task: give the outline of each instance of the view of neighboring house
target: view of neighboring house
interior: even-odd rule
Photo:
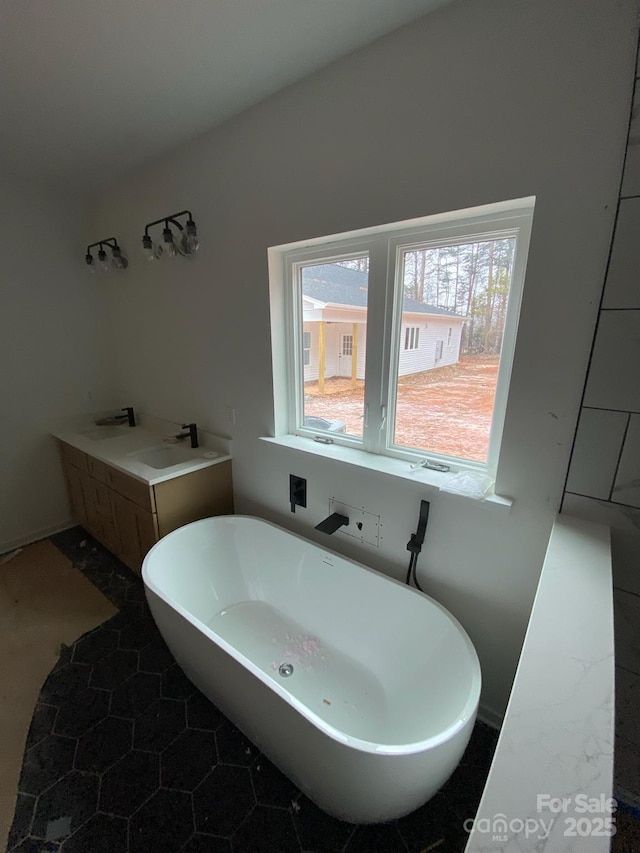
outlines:
[[[366,320],[368,285],[368,273],[333,263],[302,268],[303,345],[304,380],[309,381],[333,377],[350,377],[354,379],[364,379],[366,347]],[[462,330],[465,318],[451,312],[404,297],[400,337],[399,376],[458,363]]]

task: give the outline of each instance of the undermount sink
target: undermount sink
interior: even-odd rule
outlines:
[[[129,454],[130,458],[156,469],[161,469],[170,467],[184,462],[193,460],[196,456],[192,450],[185,447],[169,445],[152,448]]]
[[[125,435],[129,427],[125,427],[116,425],[107,425],[105,426],[96,426],[86,430],[80,431],[79,434],[86,438],[94,441],[117,437]]]

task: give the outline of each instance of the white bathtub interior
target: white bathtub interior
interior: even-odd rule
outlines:
[[[376,750],[410,751],[416,745],[445,739],[451,730],[466,724],[479,694],[480,674],[476,653],[466,635],[449,614],[437,604],[425,610],[423,595],[292,535],[283,540],[280,529],[242,516],[224,518],[224,535],[217,536],[205,522],[197,522],[163,540],[165,560],[148,571],[145,581],[153,589],[161,589],[183,615],[214,634],[218,643],[241,658],[248,669],[259,672],[279,692],[330,729],[334,735],[374,743]],[[278,669],[283,662],[293,665],[293,675],[284,679]],[[238,568],[232,572],[211,571],[212,566],[224,564]]]

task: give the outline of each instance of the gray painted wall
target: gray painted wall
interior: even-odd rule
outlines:
[[[314,526],[326,514],[331,496],[381,514],[384,533],[380,550],[354,545],[336,535],[325,543],[394,577],[403,578],[421,497],[432,501],[428,539],[419,562],[422,584],[463,622],[477,648],[484,671],[483,704],[498,716],[505,708],[551,525],[559,506],[572,443],[611,235],[621,172],[635,58],[636,10],[634,0],[537,0],[460,0],[402,29],[284,91],[147,168],[136,171],[94,199],[89,234],[115,234],[132,258],[130,268],[116,281],[102,281],[104,303],[87,306],[89,329],[72,352],[86,351],[89,370],[98,355],[93,332],[99,323],[117,343],[105,353],[106,370],[122,400],[148,413],[174,421],[184,419],[232,437],[237,511],[260,515],[320,541]],[[510,512],[441,493],[411,480],[344,465],[259,441],[273,432],[274,419],[270,339],[267,246],[529,195],[538,197],[497,489],[516,500]],[[197,258],[150,265],[134,255],[146,222],[187,207],[194,212],[203,245]],[[308,478],[308,508],[291,515],[288,504],[288,473]],[[27,384],[52,349],[38,344],[38,351],[17,375]],[[71,274],[63,293],[87,299]],[[20,525],[46,526],[23,508]],[[71,358],[66,372],[72,376],[88,369]],[[38,515],[52,518],[53,493]],[[15,329],[20,338],[29,326],[24,316]],[[66,350],[56,329],[55,349]],[[52,403],[45,420],[56,419]]]
[[[140,409],[168,419],[188,419],[234,437],[234,474],[238,511],[261,515],[317,539],[313,526],[326,514],[330,496],[380,514],[385,530],[380,550],[351,546],[346,538],[326,540],[332,546],[398,578],[404,576],[409,535],[415,527],[420,497],[432,499],[429,538],[420,560],[422,583],[464,623],[478,649],[484,669],[484,703],[498,713],[504,710],[551,524],[560,503],[610,241],[621,170],[635,58],[635,3],[598,0],[525,2],[462,0],[402,29],[283,92],[145,170],[138,171],[96,200],[95,220],[98,231],[117,231],[131,250],[138,243],[144,223],[184,207],[192,209],[202,235],[202,251],[192,263],[179,258],[167,266],[132,264],[125,284],[108,290],[115,332],[122,344],[115,356],[118,386]],[[499,491],[516,498],[510,514],[432,491],[419,484],[265,444],[258,439],[273,432],[273,405],[266,247],[327,234],[528,195],[538,197],[498,482]],[[291,515],[288,506],[288,473],[309,478],[309,508]],[[235,426],[226,420],[229,407],[235,410]]]
[[[48,534],[69,520],[69,509],[56,450],[49,433],[55,424],[66,422],[85,407],[109,403],[111,364],[108,356],[105,293],[84,273],[84,206],[77,200],[0,175],[0,250],[2,257],[0,290],[0,553]],[[93,392],[91,405],[83,399],[87,391]]]

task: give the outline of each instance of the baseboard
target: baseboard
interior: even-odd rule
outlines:
[[[503,715],[498,713],[484,705],[480,704],[478,711],[478,719],[482,722],[499,731],[501,729],[503,721]]]
[[[0,543],[0,556],[9,552],[49,537],[50,536],[72,527],[77,526],[77,522],[70,520],[70,521],[49,527],[36,530],[22,537],[12,540],[6,542]]]

